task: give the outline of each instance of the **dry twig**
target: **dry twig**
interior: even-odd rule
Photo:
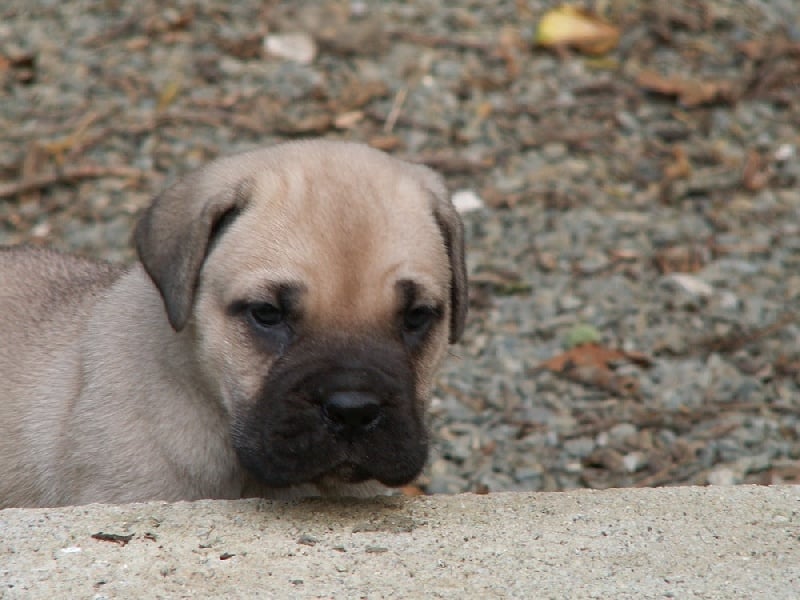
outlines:
[[[141,170],[128,167],[107,167],[99,165],[83,165],[76,167],[66,168],[62,171],[40,175],[12,183],[0,185],[0,198],[7,198],[45,188],[56,184],[73,183],[85,179],[116,178],[144,178],[147,174]]]

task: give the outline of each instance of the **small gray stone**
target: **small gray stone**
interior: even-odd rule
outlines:
[[[573,457],[584,458],[590,455],[594,450],[596,446],[595,442],[592,438],[586,437],[582,437],[580,438],[571,439],[564,442],[563,446],[568,455]]]
[[[624,455],[622,460],[626,470],[630,473],[633,473],[639,471],[647,465],[648,461],[646,454],[639,451],[635,451]]]
[[[707,481],[709,485],[726,486],[738,484],[742,482],[741,476],[734,470],[728,467],[720,467],[710,472],[707,476]]]
[[[629,438],[637,433],[638,430],[636,426],[630,423],[620,423],[613,426],[608,432],[611,444],[618,444],[624,442]]]

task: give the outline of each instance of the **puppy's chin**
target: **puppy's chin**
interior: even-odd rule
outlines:
[[[367,470],[360,466],[349,462],[346,462],[332,469],[318,480],[319,482],[328,481],[339,482],[349,484],[355,484],[360,483],[374,479],[372,475]]]
[[[314,483],[322,487],[331,486],[368,484],[385,489],[386,488],[396,488],[408,484],[415,479],[421,472],[421,468],[414,475],[410,477],[406,474],[399,477],[395,476],[389,476],[378,479],[364,467],[350,463],[345,463],[333,469],[319,478]]]
[[[370,464],[371,453],[361,445],[360,451],[353,452],[355,459],[330,460],[337,450],[336,445],[329,447],[327,453],[311,453],[305,456],[282,456],[283,448],[255,452],[239,449],[239,459],[249,474],[263,486],[275,489],[288,488],[309,484],[325,489],[347,486],[371,485],[380,488],[400,487],[411,482],[422,472],[427,456],[427,443],[424,437],[410,447],[396,447],[395,460],[391,460],[387,451],[381,451]],[[379,447],[380,443],[373,444]]]

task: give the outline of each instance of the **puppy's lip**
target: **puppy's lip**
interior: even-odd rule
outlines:
[[[415,478],[419,473],[409,477],[393,478],[372,473],[366,468],[358,464],[350,462],[345,462],[329,470],[316,480],[316,483],[322,483],[329,484],[336,482],[351,484],[357,484],[372,480],[380,483],[388,487],[399,487],[407,484]]]
[[[320,477],[320,481],[326,481],[334,480],[347,483],[359,483],[375,478],[365,468],[353,462],[345,461],[327,471]]]

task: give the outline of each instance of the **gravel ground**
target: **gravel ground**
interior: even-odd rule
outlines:
[[[434,450],[426,473],[408,494],[687,484],[800,483],[800,48],[800,10],[792,0],[638,2],[610,0],[590,4],[622,30],[619,46],[607,55],[592,58],[566,48],[550,51],[532,44],[537,21],[552,3],[536,1],[226,2],[207,0],[192,3],[7,0],[0,9],[0,242],[45,244],[114,260],[131,260],[129,234],[135,214],[170,180],[218,155],[288,138],[315,135],[363,141],[441,170],[464,203],[472,281],[470,322],[463,343],[453,349],[431,409]],[[280,43],[286,33],[298,33],[318,51],[308,64],[265,51],[264,38]]]

